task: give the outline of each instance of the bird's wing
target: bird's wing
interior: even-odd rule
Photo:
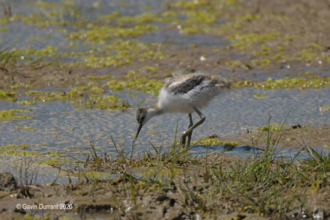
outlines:
[[[205,85],[210,83],[211,81],[207,75],[197,75],[193,74],[195,75],[188,75],[177,78],[170,82],[165,86],[165,89],[170,93],[175,95],[176,94],[185,94],[193,90],[199,88],[200,90],[201,85]]]

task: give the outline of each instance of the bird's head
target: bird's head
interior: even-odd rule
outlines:
[[[143,126],[144,125],[149,121],[152,116],[154,116],[152,108],[139,108],[136,113],[136,119],[138,123],[139,126],[136,134],[135,139],[136,140]]]
[[[161,108],[160,109],[158,104],[155,105],[150,107],[143,108],[139,108],[136,113],[136,119],[138,123],[138,128],[135,138],[134,142],[136,140],[143,126],[154,116],[162,114],[163,112]]]

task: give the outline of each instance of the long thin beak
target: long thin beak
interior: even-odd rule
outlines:
[[[142,122],[141,125],[140,123],[135,137],[134,141],[134,143],[137,138],[143,126]]]

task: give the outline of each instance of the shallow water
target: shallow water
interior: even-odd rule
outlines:
[[[59,48],[58,52],[76,52],[87,51],[96,47],[92,45],[75,41],[76,49],[66,48],[72,42],[65,38],[67,34],[56,31],[56,29],[80,30],[79,28],[68,26],[61,26],[51,25],[47,27],[40,28],[34,25],[25,23],[21,21],[13,21],[2,26],[9,28],[9,31],[1,31],[0,45],[5,46],[12,46],[19,49],[23,49],[29,47],[36,49],[44,48],[49,45],[53,45]],[[101,7],[93,7],[94,1],[84,0],[75,0],[75,8],[81,10],[81,17],[89,20],[93,23],[97,18],[114,12],[118,12],[123,16],[133,16],[144,13],[158,13],[164,0],[155,1],[151,0],[128,0],[124,2],[118,0],[110,1],[102,0],[97,2],[101,4]],[[153,25],[159,26],[160,29],[135,38],[137,40],[148,43],[154,42],[168,45],[185,46],[196,44],[197,46],[218,48],[229,44],[229,42],[223,38],[210,36],[205,34],[179,34],[180,29],[168,30],[163,30],[165,25],[158,23]],[[33,1],[13,0],[11,3],[12,14],[27,15],[33,13],[45,15],[45,9],[31,5]],[[72,12],[66,12],[63,20],[71,21],[73,18]],[[63,59],[58,59],[58,61],[72,62],[81,60],[73,57]],[[63,6],[65,1],[49,1],[42,1]],[[144,9],[148,6],[148,10]]]
[[[25,143],[30,145],[27,149],[39,152],[58,152],[68,158],[84,160],[87,154],[91,154],[91,140],[100,156],[104,152],[116,154],[110,135],[114,137],[116,143],[127,151],[131,151],[131,144],[138,125],[135,120],[135,112],[136,108],[132,108],[125,112],[110,110],[75,110],[71,103],[58,101],[37,104],[32,106],[23,106],[13,102],[1,101],[0,103],[0,110],[9,109],[28,109],[32,111],[26,115],[35,116],[35,119],[10,121],[6,120],[0,121],[0,146]],[[271,121],[281,123],[292,108],[285,124],[290,125],[297,124],[315,126],[330,124],[330,111],[320,112],[318,107],[328,105],[328,96],[330,88],[302,90],[259,90],[251,88],[235,89],[216,97],[210,105],[202,111],[206,117],[206,122],[194,131],[193,140],[216,134],[220,137],[237,134],[266,125],[270,116],[272,117]],[[142,129],[135,148],[135,155],[141,156],[145,150],[153,150],[149,142],[153,143],[156,147],[162,144],[166,147],[170,147],[174,140],[177,122],[179,135],[185,129],[188,123],[188,116],[180,114],[167,114],[154,118]],[[239,146],[224,152],[222,146],[208,147],[208,154],[216,152],[227,155],[243,157],[258,156],[258,152],[249,147]],[[19,166],[13,165],[23,161],[24,157],[0,156],[1,166],[0,171],[7,171],[19,176]],[[51,183],[58,174],[58,169],[48,166],[42,166],[38,174],[38,183]],[[144,94],[138,94],[139,99],[129,99],[128,102],[133,106],[137,105],[142,99],[146,98],[145,106],[150,105],[157,101],[157,97]],[[292,158],[298,151],[289,147],[284,149],[279,149],[278,157]],[[193,154],[205,155],[206,147],[200,146],[191,150]],[[58,177],[57,183],[68,183],[68,177]],[[257,93],[264,94],[269,98],[256,98],[252,96]],[[17,126],[35,127],[31,130],[17,129]],[[127,96],[124,91],[118,96],[124,100]],[[42,156],[37,159],[55,159]],[[198,119],[197,115],[193,114],[194,122]],[[67,164],[66,167],[73,167],[73,164]],[[319,151],[325,150],[320,147]],[[306,152],[302,157],[307,156]]]
[[[31,144],[31,149],[43,151],[51,150],[72,151],[76,149],[89,149],[91,139],[98,149],[114,150],[110,137],[110,133],[120,145],[127,150],[131,148],[132,139],[137,129],[137,123],[135,119],[135,112],[136,108],[132,108],[125,112],[110,110],[75,110],[70,102],[57,101],[46,103],[39,103],[35,105],[26,107],[15,103],[0,101],[0,110],[7,109],[28,109],[32,111],[26,115],[36,116],[29,120],[4,121],[0,122],[0,130],[1,136],[0,145],[19,144],[24,143]],[[297,124],[315,126],[330,124],[330,111],[320,112],[318,107],[329,105],[328,96],[330,88],[319,90],[315,89],[303,90],[263,90],[248,88],[246,89],[236,89],[216,97],[208,107],[202,110],[206,118],[205,123],[196,129],[193,134],[193,139],[204,138],[216,133],[220,137],[245,133],[248,129],[252,130],[267,124],[271,115],[271,122],[282,123],[292,106],[292,109],[285,123],[289,125]],[[137,150],[143,151],[150,147],[149,140],[156,145],[163,143],[167,147],[174,142],[176,125],[178,122],[178,134],[184,131],[188,123],[188,115],[178,114],[166,114],[151,119],[141,132],[137,142]],[[139,99],[129,99],[130,106],[136,106],[142,98],[147,98],[145,106],[153,104],[157,101],[156,97],[140,93]],[[31,130],[16,129],[17,126],[26,126],[36,128]],[[267,98],[255,98],[252,94],[264,94]],[[194,121],[198,121],[198,116],[193,114]],[[126,94],[122,93],[120,97],[124,98]]]

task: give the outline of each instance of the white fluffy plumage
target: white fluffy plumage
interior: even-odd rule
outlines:
[[[192,74],[184,75],[175,78],[166,83],[160,91],[157,104],[153,106],[144,108],[139,108],[137,111],[136,116],[139,126],[135,139],[137,138],[142,126],[146,124],[152,117],[166,113],[187,113],[192,124],[191,114],[195,111],[201,118],[204,117],[202,122],[195,126],[196,127],[204,122],[205,118],[199,110],[207,106],[212,99],[223,91],[230,88],[230,83],[220,76],[204,74],[202,73],[194,73]]]

